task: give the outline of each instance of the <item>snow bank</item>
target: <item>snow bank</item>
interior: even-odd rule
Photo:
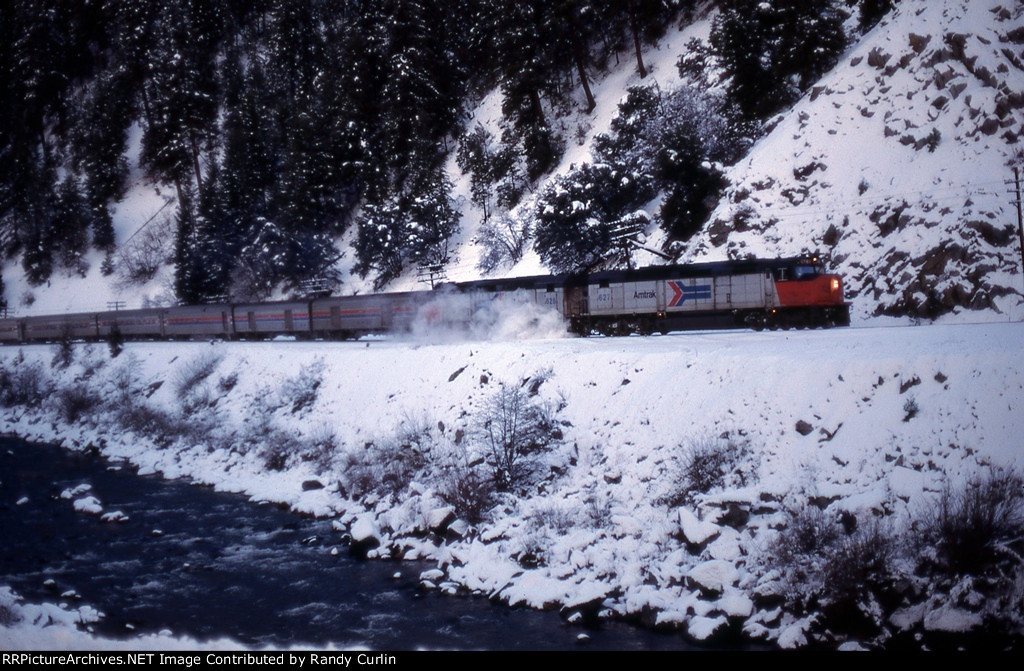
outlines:
[[[763,333],[702,333],[647,337],[424,344],[388,340],[336,343],[133,343],[115,360],[102,347],[78,346],[70,368],[52,371],[51,391],[36,409],[18,405],[0,410],[0,430],[77,449],[95,445],[111,458],[130,460],[144,472],[180,476],[334,519],[341,536],[367,542],[369,557],[432,558],[444,575],[431,582],[539,608],[573,604],[570,611],[605,617],[655,613],[657,621],[679,623],[698,639],[720,632],[720,618],[787,645],[806,640],[804,625],[767,615],[760,553],[791,511],[813,503],[839,518],[883,519],[900,529],[933,503],[947,484],[960,484],[992,467],[1019,467],[1024,421],[1017,408],[1024,389],[1024,324],[995,324]],[[472,474],[481,487],[494,475],[483,423],[493,420],[494,397],[502,387],[516,389],[551,416],[549,449],[528,455],[529,473],[508,492],[492,492],[480,522],[452,521],[452,480]],[[703,492],[688,484],[686,461],[709,436],[735,454],[726,471]],[[0,349],[0,365],[10,370],[50,366],[50,346]],[[97,405],[64,421],[60,389],[79,384],[85,370]],[[216,364],[184,394],[178,382],[213,352]],[[952,605],[926,622],[974,621]],[[80,499],[87,489],[68,489],[67,498]],[[110,431],[116,421],[128,424],[124,434]]]

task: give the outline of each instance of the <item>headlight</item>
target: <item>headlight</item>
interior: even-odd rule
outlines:
[[[832,278],[831,283],[831,290],[834,292],[838,292],[840,288],[840,280],[837,278]]]

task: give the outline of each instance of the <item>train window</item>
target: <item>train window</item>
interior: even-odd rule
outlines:
[[[817,272],[816,268],[811,265],[798,265],[793,268],[794,279],[800,280],[801,279],[810,279],[816,276]]]
[[[599,288],[609,288],[609,281],[605,280],[606,281],[600,281],[599,284]]]
[[[551,293],[555,291],[554,285],[552,284],[547,284],[546,287],[546,292]]]

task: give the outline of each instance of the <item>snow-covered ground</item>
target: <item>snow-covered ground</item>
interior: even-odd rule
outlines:
[[[567,615],[642,616],[648,621],[679,626],[699,641],[729,625],[787,646],[805,642],[815,623],[764,605],[765,551],[791,514],[813,502],[831,517],[883,521],[903,536],[943,492],[998,467],[1019,469],[1024,420],[1018,409],[1024,388],[1024,323],[974,325],[906,326],[764,333],[712,332],[649,337],[486,341],[423,336],[355,342],[135,343],[113,360],[104,345],[78,345],[68,369],[51,368],[55,345],[0,349],[0,365],[9,371],[39,370],[46,398],[34,409],[14,405],[0,413],[0,430],[81,450],[90,445],[169,478],[185,476],[258,499],[284,502],[298,511],[335,518],[339,534],[368,542],[369,556],[436,559],[439,570],[424,579],[451,593],[467,590],[534,607],[568,606]],[[554,421],[546,429],[553,442],[519,462],[533,468],[506,493],[495,493],[480,523],[452,520],[454,481],[481,484],[492,477],[493,454],[483,426],[499,420],[502,389]],[[981,615],[936,601],[886,627],[965,627]],[[684,471],[696,453],[718,449],[728,456],[724,475],[700,492]],[[93,402],[72,406],[71,388],[85,389]]]
[[[71,609],[54,604],[26,604],[6,586],[0,586],[0,610],[9,617],[13,615],[17,622],[0,624],[0,649],[13,651],[40,650],[127,650],[131,651],[150,650],[241,650],[246,648],[229,639],[202,641],[171,636],[168,632],[157,635],[146,635],[127,640],[104,639],[93,636],[83,629],[102,614],[88,606]]]

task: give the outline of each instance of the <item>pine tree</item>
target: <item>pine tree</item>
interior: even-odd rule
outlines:
[[[535,216],[535,248],[545,264],[555,272],[574,272],[592,269],[601,263],[607,255],[612,243],[612,227],[636,201],[637,196],[619,170],[608,164],[584,164],[570,173],[557,178],[539,195]]]
[[[217,95],[214,68],[220,35],[218,24],[218,5],[197,0],[182,7],[173,0],[163,0],[160,20],[165,26],[147,55],[151,74],[143,90],[146,114],[146,124],[140,159],[158,178],[175,185],[179,193],[186,187],[181,183],[188,179],[196,189],[202,183],[201,164],[202,153],[212,147],[216,127]]]
[[[872,28],[887,14],[892,11],[897,0],[860,0],[859,7],[859,26],[862,32],[866,32]]]
[[[88,246],[88,233],[90,222],[90,215],[88,206],[81,194],[76,179],[67,174],[60,184],[56,196],[53,217],[53,236],[57,254],[65,267],[84,276],[87,268],[83,255]]]
[[[175,280],[175,294],[181,304],[192,304],[202,302],[202,280],[201,271],[203,264],[200,252],[199,235],[193,204],[192,188],[186,186],[179,190],[179,206],[177,214],[174,260]]]
[[[846,42],[842,26],[844,15],[833,0],[786,0],[770,3],[759,0],[722,0],[720,13],[714,20],[710,39],[715,52],[730,80],[730,94],[748,118],[765,118],[795,100],[801,92],[835,64]]]
[[[369,201],[365,206],[358,222],[358,235],[355,245],[358,261],[356,270],[364,276],[375,270],[375,285],[379,287],[398,276],[408,264],[429,260],[433,262],[446,262],[448,241],[458,230],[459,215],[451,201],[451,183],[441,169],[421,173],[408,180],[405,191]]]
[[[558,142],[548,123],[542,100],[542,93],[557,90],[550,82],[556,69],[551,59],[550,43],[545,32],[546,3],[539,0],[529,0],[496,9],[491,17],[496,25],[495,61],[503,97],[502,112],[510,122],[510,132],[502,140],[507,145],[514,146],[521,143],[526,159],[529,179],[534,180],[551,168],[558,153]]]
[[[380,129],[383,139],[384,159],[393,176],[393,185],[400,191],[408,177],[434,169],[442,158],[441,143],[454,126],[461,96],[461,84],[442,28],[446,2],[436,3],[432,6],[422,0],[392,0],[385,5],[389,10],[387,75],[381,93],[387,104],[381,111]]]

